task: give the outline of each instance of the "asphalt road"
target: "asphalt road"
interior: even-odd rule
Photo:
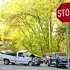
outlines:
[[[4,65],[2,61],[0,61],[0,70],[68,70],[64,68],[55,68],[54,66],[48,67],[47,65],[43,64],[42,64],[39,66],[32,66],[20,65],[10,65],[12,64],[8,65]]]

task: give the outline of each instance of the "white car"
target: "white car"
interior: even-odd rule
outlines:
[[[30,66],[36,65],[39,66],[41,62],[41,57],[35,56],[36,55],[31,55],[31,53],[30,53],[26,50],[22,50],[20,51],[16,52],[18,53],[9,53],[5,54],[7,53],[3,54],[5,53],[0,53],[0,59],[2,59],[3,60],[5,65],[8,65],[9,63],[16,64],[26,64]]]

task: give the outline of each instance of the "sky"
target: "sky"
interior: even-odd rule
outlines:
[[[2,10],[2,7],[3,3],[11,1],[9,0],[0,0],[0,10]]]
[[[2,0],[0,0],[0,8],[2,5]]]

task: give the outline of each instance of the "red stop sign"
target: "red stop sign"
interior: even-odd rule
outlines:
[[[70,2],[66,3],[63,3],[57,8],[56,13],[57,18],[62,22],[70,22]]]

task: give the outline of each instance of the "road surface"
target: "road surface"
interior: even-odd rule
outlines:
[[[17,64],[19,65],[10,65],[12,64],[8,65],[4,65],[2,61],[0,61],[0,70],[68,70],[64,68],[56,68],[53,66],[49,67],[47,66],[48,65],[42,64],[39,66],[31,66],[21,65]]]

